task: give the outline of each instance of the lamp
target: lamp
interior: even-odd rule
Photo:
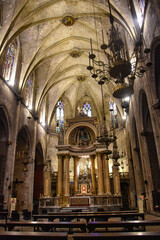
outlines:
[[[122,97],[121,107],[125,109],[128,109],[129,107],[129,105],[130,97],[124,97],[123,99]]]
[[[130,58],[128,54],[127,47],[120,36],[120,33],[118,28],[114,26],[114,18],[111,12],[111,8],[110,1],[108,0],[109,11],[110,21],[111,26],[110,33],[107,45],[104,41],[104,34],[102,29],[102,38],[103,44],[102,42],[101,48],[104,52],[106,59],[106,63],[100,60],[96,60],[96,56],[93,51],[92,44],[92,39],[90,39],[90,45],[91,49],[89,53],[89,65],[87,68],[90,72],[92,76],[95,80],[102,81],[107,83],[113,80],[117,85],[113,92],[113,96],[116,98],[120,98],[124,97],[124,94],[129,95],[133,94],[133,84],[136,76],[142,77],[152,64],[153,63],[149,62],[144,67],[143,65],[147,58],[149,53],[150,53],[150,49],[146,48],[144,51],[144,54],[142,54],[143,39],[142,32],[140,35],[140,40],[136,44],[133,52]],[[125,83],[125,78],[128,77],[128,83]]]
[[[108,149],[109,144],[115,141],[115,137],[111,134],[109,135],[107,131],[106,124],[106,120],[104,106],[103,90],[103,88],[102,87],[104,83],[105,82],[101,80],[98,83],[101,87],[102,104],[103,106],[103,131],[102,129],[101,135],[96,138],[96,141],[102,144],[105,144],[106,147],[105,154],[108,155],[112,153],[112,151]]]

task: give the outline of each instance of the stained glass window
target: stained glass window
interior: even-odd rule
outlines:
[[[137,15],[138,19],[138,21],[141,28],[142,24],[144,16],[145,2],[145,0],[138,0],[138,4],[139,12]]]
[[[110,97],[109,106],[110,113],[111,119],[111,124],[113,128],[118,128],[118,122],[117,109],[116,104]]]
[[[62,101],[58,101],[56,108],[56,132],[59,133],[61,129],[65,128],[64,127],[64,107]]]
[[[13,73],[13,68],[15,73],[14,65],[15,59],[15,58],[17,50],[18,44],[16,39],[14,40],[9,44],[6,58],[4,65],[3,77],[4,77],[6,81],[10,81],[10,84],[13,85],[14,85],[14,79],[15,75]]]
[[[28,78],[25,86],[25,90],[24,97],[26,105],[27,106],[30,108],[32,108],[32,88],[33,74],[31,74],[29,78]]]
[[[92,116],[91,107],[90,103],[87,102],[83,104],[83,112],[89,117],[91,117]]]

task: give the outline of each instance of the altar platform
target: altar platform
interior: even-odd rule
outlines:
[[[111,196],[113,195],[107,196],[97,196],[91,195],[87,196],[82,195],[78,196],[66,197],[43,198],[39,198],[39,206],[38,210],[40,214],[44,213],[46,214],[50,212],[59,212],[64,211],[68,212],[77,211],[89,211],[96,212],[98,208],[102,208],[106,211],[119,211],[122,206],[122,200],[121,196]]]

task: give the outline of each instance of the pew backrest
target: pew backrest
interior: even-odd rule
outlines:
[[[115,232],[113,233],[74,233],[73,235],[73,239],[76,240],[104,240],[102,239],[109,240],[144,240],[160,240],[160,232],[121,232],[115,233]]]
[[[21,239],[26,240],[47,240],[45,239],[50,240],[56,239],[61,240],[67,240],[67,233],[60,233],[56,232],[56,233],[33,232],[0,232],[0,239],[3,240],[23,240]]]

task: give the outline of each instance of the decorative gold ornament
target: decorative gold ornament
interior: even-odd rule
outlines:
[[[77,58],[81,56],[81,54],[80,50],[76,49],[74,50],[69,54],[74,58]]]
[[[85,75],[79,75],[78,77],[77,75],[77,80],[81,82],[85,81],[86,77]]]
[[[133,88],[133,87],[125,83],[118,83],[113,92],[113,97],[120,99],[131,95],[134,93]]]
[[[62,23],[66,26],[72,26],[75,22],[75,18],[74,17],[70,15],[71,16],[68,15],[64,17],[63,16]]]

